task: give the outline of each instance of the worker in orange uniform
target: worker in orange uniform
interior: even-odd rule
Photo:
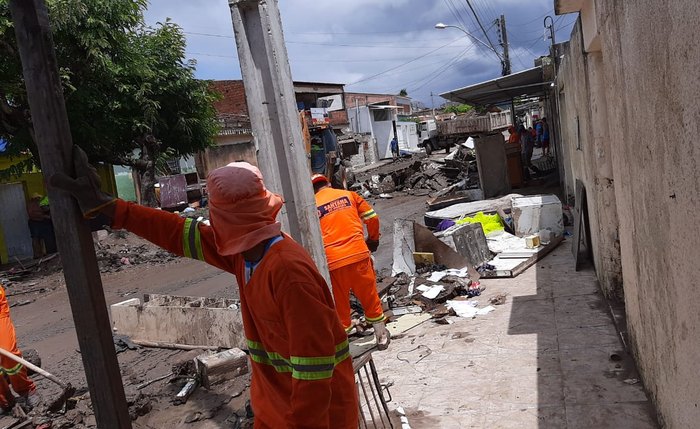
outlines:
[[[350,289],[359,300],[365,312],[365,319],[372,324],[379,349],[384,350],[389,346],[390,334],[386,327],[382,304],[377,292],[376,277],[371,252],[377,251],[380,235],[379,218],[371,206],[357,193],[344,190],[333,189],[325,176],[318,174],[312,176],[316,202],[331,279],[337,312],[343,326],[348,333],[352,330],[350,299]],[[365,239],[363,223],[367,225],[368,238]]]
[[[239,286],[242,316],[252,368],[251,402],[255,417],[255,428],[356,428],[358,424],[358,402],[347,337],[336,316],[331,293],[308,253],[288,235],[281,233],[281,226],[276,217],[283,204],[282,197],[268,191],[257,168],[245,162],[236,162],[215,170],[207,178],[211,225],[163,211],[144,207],[117,199],[100,191],[99,177],[88,163],[85,153],[76,147],[74,157],[77,180],[61,174],[54,175],[51,180],[52,186],[70,192],[77,200],[85,217],[92,217],[98,212],[112,218],[112,228],[124,228],[176,254],[200,260],[234,274]]]
[[[19,395],[25,399],[26,405],[30,408],[36,407],[39,403],[41,399],[32,380],[28,377],[26,368],[21,364],[0,354],[0,414],[5,413],[10,413],[15,404],[15,398],[10,387]],[[3,286],[0,283],[0,348],[20,357],[23,356],[17,346],[14,326],[11,320],[9,306]]]

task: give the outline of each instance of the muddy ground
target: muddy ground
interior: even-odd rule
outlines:
[[[139,390],[138,385],[169,373],[173,364],[183,357],[184,351],[141,348],[137,350],[127,350],[118,354],[127,398],[132,404],[131,410],[136,417],[134,428],[237,428],[236,415],[244,417],[248,380],[245,376],[209,391],[199,388],[185,405],[174,406],[170,399],[180,386],[176,383],[158,382]],[[49,274],[44,270],[7,286],[12,315],[20,347],[36,349],[43,359],[43,367],[77,387],[79,392],[86,392],[86,382],[64,280],[60,270]],[[238,297],[234,276],[200,262],[171,256],[133,236],[124,239],[111,236],[102,240],[102,245],[133,250],[149,255],[149,260],[139,264],[119,264],[120,257],[102,273],[102,279],[107,305],[151,293],[183,295],[187,296]],[[370,199],[380,217],[382,237],[379,251],[375,255],[377,271],[389,275],[392,259],[392,239],[393,219],[402,218],[420,220],[425,210],[425,197],[398,195],[391,199]],[[65,427],[88,427],[95,422],[89,410],[89,400],[82,399],[64,422]],[[59,393],[59,389],[49,381],[37,378],[37,383],[44,397],[51,398]]]

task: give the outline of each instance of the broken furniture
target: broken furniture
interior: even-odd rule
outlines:
[[[138,297],[114,304],[110,308],[114,329],[120,334],[129,336],[134,343],[143,345],[147,343],[181,345],[204,349],[219,348],[247,348],[239,304],[238,300],[146,294],[142,303]]]

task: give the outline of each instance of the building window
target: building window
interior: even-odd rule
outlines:
[[[373,111],[372,109],[373,118],[375,122],[385,121],[389,121],[390,120],[389,109],[374,109]]]

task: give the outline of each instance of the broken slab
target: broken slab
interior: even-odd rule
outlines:
[[[480,277],[474,266],[469,263],[468,259],[463,256],[446,244],[441,241],[427,228],[419,224],[414,224],[415,251],[422,252],[433,253],[436,264],[444,265],[449,268],[460,269],[468,266],[469,278],[475,280]]]
[[[196,347],[247,348],[244,332],[239,302],[238,300],[146,294],[143,302],[136,298],[113,304],[110,308],[114,330],[120,334],[129,336],[134,342],[142,342],[181,344]]]
[[[200,375],[202,384],[205,388],[209,389],[214,385],[219,383],[239,376],[248,372],[248,358],[245,352],[237,348],[234,348],[217,353],[210,354],[206,353],[199,356],[195,359],[198,374]]]
[[[471,266],[477,267],[486,262],[492,259],[493,255],[489,249],[481,224],[480,223],[468,224],[456,225],[444,231],[437,233],[436,237],[456,251],[458,253],[466,258]]]
[[[393,238],[394,242],[393,257],[392,276],[396,276],[401,273],[405,273],[409,275],[413,275],[416,269],[413,255],[416,250],[415,246],[414,231],[414,223],[412,220],[400,219],[395,219],[394,224],[394,229]]]

